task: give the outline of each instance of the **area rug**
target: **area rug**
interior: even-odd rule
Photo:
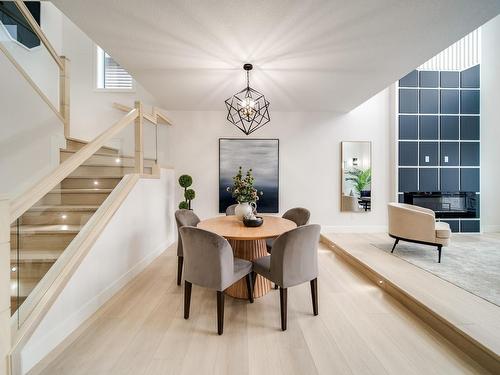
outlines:
[[[443,248],[441,263],[437,263],[438,253],[435,247],[403,242],[399,242],[393,254],[394,255],[459,287],[500,307],[500,237],[479,237],[471,235],[454,235],[462,236],[459,241],[452,241],[451,245]],[[376,248],[390,253],[393,243],[372,243]]]

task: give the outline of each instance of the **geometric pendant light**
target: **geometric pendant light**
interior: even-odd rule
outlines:
[[[248,135],[259,129],[270,121],[269,110],[270,103],[266,100],[265,96],[249,86],[249,72],[253,68],[252,64],[244,64],[243,68],[246,72],[247,76],[247,87],[226,100],[225,103],[228,111],[227,120],[237,127],[247,135]]]

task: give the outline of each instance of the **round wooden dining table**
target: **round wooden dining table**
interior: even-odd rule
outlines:
[[[255,259],[268,255],[266,247],[266,239],[274,238],[296,227],[294,222],[280,217],[270,216],[263,216],[263,224],[259,227],[247,227],[235,216],[220,216],[201,221],[197,226],[202,229],[216,233],[227,239],[231,246],[235,257],[252,261]],[[246,284],[244,278],[226,289],[225,293],[235,298],[248,299]],[[261,297],[269,292],[271,288],[271,282],[257,274],[254,290],[254,298]]]

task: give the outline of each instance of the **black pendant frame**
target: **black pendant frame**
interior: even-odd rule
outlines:
[[[226,107],[228,111],[227,120],[247,135],[249,135],[259,129],[270,121],[269,108],[270,103],[266,99],[264,95],[249,86],[249,71],[253,68],[251,64],[245,64],[244,67],[247,73],[247,87],[232,96],[225,101]],[[253,107],[241,105],[248,100],[253,101]]]

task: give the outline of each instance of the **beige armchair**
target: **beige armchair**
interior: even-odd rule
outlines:
[[[389,234],[395,241],[391,253],[395,250],[396,246],[400,240],[433,246],[437,246],[438,254],[438,262],[441,262],[441,255],[442,247],[448,245],[451,237],[451,231],[448,223],[442,222],[436,222],[434,211],[422,207],[401,203],[388,203],[389,225]]]

